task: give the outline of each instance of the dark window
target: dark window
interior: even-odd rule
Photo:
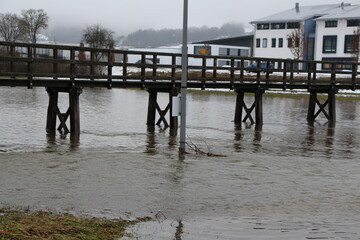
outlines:
[[[345,39],[344,53],[351,53],[356,52],[359,48],[359,36],[355,35],[347,35],[346,34]]]
[[[272,23],[271,25],[271,29],[285,29],[286,24],[284,23]]]
[[[287,41],[288,39],[288,48],[292,48],[293,47],[293,43],[292,38],[288,38]]]
[[[323,53],[336,53],[337,43],[337,36],[324,36],[323,39]]]
[[[300,43],[300,39],[298,37],[294,38],[289,37],[288,40],[288,48],[299,47]]]
[[[295,29],[300,27],[300,23],[298,22],[288,22],[287,24],[287,28],[290,29]]]
[[[274,48],[276,47],[276,38],[272,38],[271,43],[271,47]]]
[[[279,48],[283,48],[283,38],[279,38],[278,41],[278,46]]]
[[[337,27],[338,23],[335,19],[334,21],[325,21],[325,27],[328,28],[333,28]]]
[[[261,40],[262,39],[258,38],[256,40],[256,48],[260,48],[261,46]]]
[[[266,48],[267,48],[267,38],[264,38],[262,39],[263,43],[262,42],[263,46],[261,47]]]
[[[259,23],[261,24],[257,24],[257,30],[265,30],[269,29],[269,23]]]
[[[349,27],[360,26],[360,19],[354,19],[350,20],[347,20],[347,26]]]

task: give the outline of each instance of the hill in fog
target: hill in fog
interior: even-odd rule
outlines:
[[[150,29],[145,29],[133,32],[126,36],[119,36],[114,34],[118,46],[145,47],[155,47],[180,44],[182,41],[182,29],[162,29],[158,30]],[[188,33],[189,42],[218,39],[219,38],[239,36],[244,34],[245,30],[243,24],[237,23],[227,23],[219,27],[210,27],[206,26],[200,27],[190,27]],[[61,43],[74,43],[72,44],[80,43],[82,36],[83,29],[79,27],[57,27],[51,28],[45,33],[51,41],[55,41]]]

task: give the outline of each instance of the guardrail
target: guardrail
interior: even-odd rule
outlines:
[[[94,85],[111,87],[132,86],[130,82],[136,84],[135,86],[145,87],[149,84],[156,85],[156,83],[163,84],[167,86],[179,86],[181,78],[181,53],[168,53],[111,49],[100,49],[77,46],[0,42],[0,85],[24,85],[26,79],[28,87],[46,85],[44,79],[49,80],[68,81],[75,85]],[[224,56],[206,56],[188,54],[188,86],[202,89],[209,88],[235,88],[241,85],[252,84],[262,85],[275,88],[307,88],[316,86],[331,87],[338,89],[358,89],[360,85],[359,72],[359,62],[310,61],[272,58],[259,58]],[[256,64],[250,69],[249,64]]]

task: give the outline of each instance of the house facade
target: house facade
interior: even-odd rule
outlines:
[[[359,61],[355,56],[359,51],[360,20],[360,6],[356,5],[344,5],[333,10],[326,15],[316,19],[316,28],[315,57],[316,60],[331,61]],[[338,68],[349,69],[352,67],[345,64],[342,66],[338,66]],[[330,66],[325,66],[326,68]]]
[[[316,60],[341,60],[346,61],[351,60],[351,52],[349,42],[359,25],[360,13],[360,6],[342,3],[342,4],[317,5],[313,6],[300,6],[297,2],[294,8],[251,22],[255,29],[254,34],[254,57],[280,58],[291,59]],[[293,50],[301,50],[301,53],[296,56]],[[299,37],[291,37],[291,35],[296,36],[297,32]]]

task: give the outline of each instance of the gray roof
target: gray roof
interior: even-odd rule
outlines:
[[[360,19],[360,6],[358,5],[348,5],[343,7],[341,6],[338,7],[329,11],[327,15],[325,15],[315,20],[327,20],[346,19]]]
[[[304,6],[299,5],[299,9],[298,13],[295,7],[291,9],[272,15],[251,22],[251,23],[272,22],[296,21],[300,21],[312,18],[315,16],[323,16],[333,9],[337,8],[341,5],[337,4],[330,4],[326,5],[322,5]]]

